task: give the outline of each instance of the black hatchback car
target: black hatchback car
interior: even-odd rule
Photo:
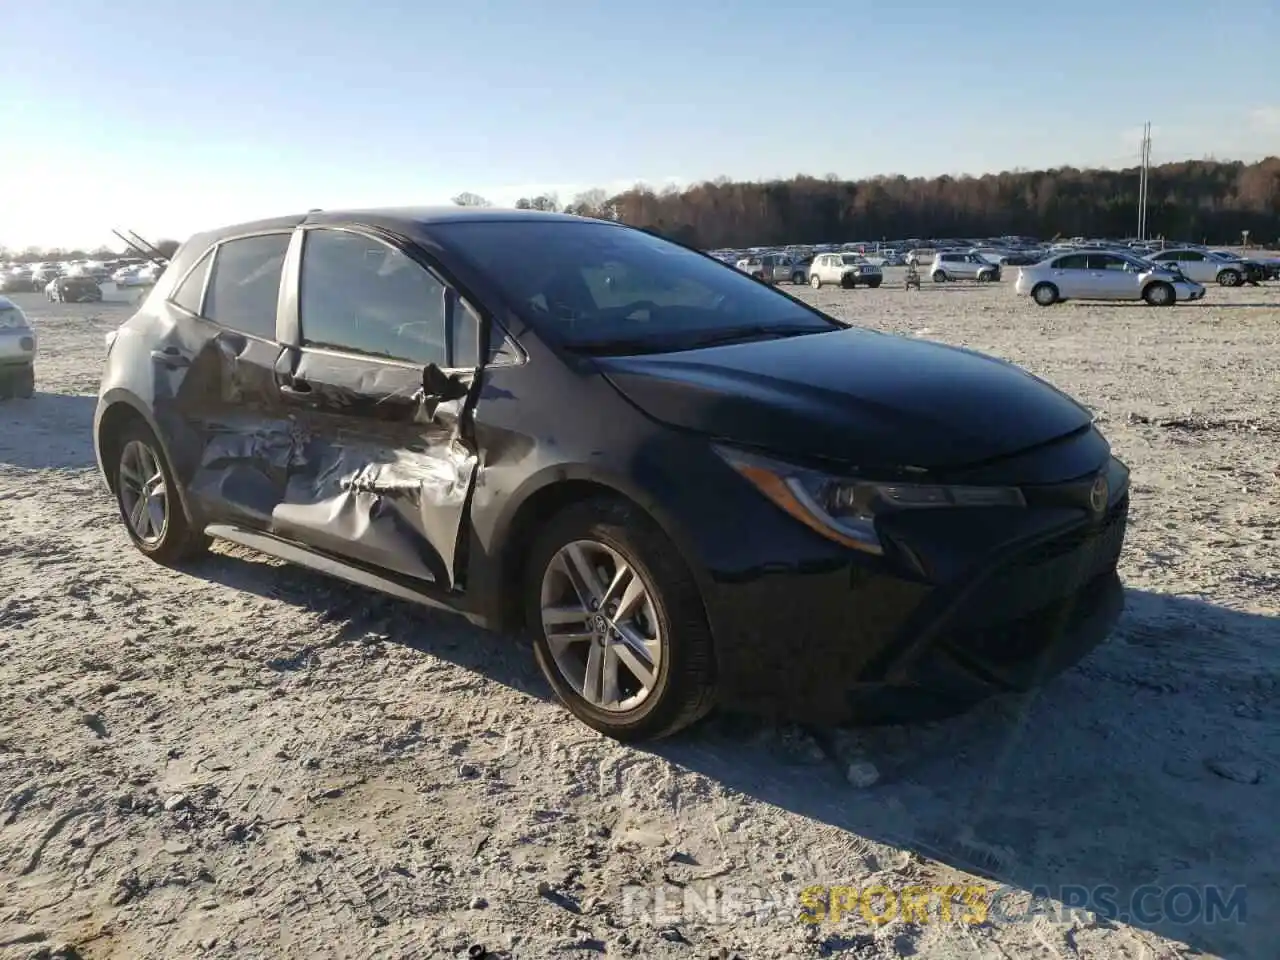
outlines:
[[[902,704],[961,707],[996,691],[1029,688],[1071,664],[1106,636],[1123,606],[1117,571],[1128,509],[1128,473],[1081,405],[1014,365],[962,349],[850,327],[705,255],[625,225],[552,214],[461,208],[308,213],[217,230],[190,238],[136,314],[111,336],[94,424],[97,458],[135,546],[159,562],[176,563],[221,537],[401,598],[452,608],[491,628],[530,631],[537,659],[557,694],[583,722],[618,738],[659,737],[692,723],[722,699],[828,721],[899,710]]]

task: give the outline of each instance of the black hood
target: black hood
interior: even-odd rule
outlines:
[[[792,456],[823,458],[865,468],[919,467],[934,470],[966,466],[1006,456],[1078,431],[1092,422],[1090,412],[1058,390],[1012,364],[964,349],[855,328],[846,330],[664,354],[598,358],[600,369],[621,393],[649,415],[668,424]]]

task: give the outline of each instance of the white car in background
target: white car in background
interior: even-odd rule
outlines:
[[[1216,282],[1223,286],[1240,286],[1247,278],[1247,270],[1240,262],[1212,251],[1190,248],[1165,249],[1147,256],[1149,261],[1176,266],[1184,276],[1200,283]]]
[[[861,256],[853,253],[827,253],[816,256],[809,268],[809,284],[814,289],[818,289],[825,283],[835,284],[845,288],[853,288],[861,285],[873,288],[879,287],[883,280],[883,273],[880,267],[871,263]]]
[[[931,280],[938,283],[956,280],[975,280],[981,282],[997,282],[1001,276],[1001,266],[976,253],[965,251],[941,251],[936,256],[930,271]]]
[[[114,273],[111,278],[118,288],[125,288],[149,286],[155,283],[160,269],[154,264],[145,264],[122,268]]]
[[[1037,264],[1020,268],[1014,287],[1016,295],[1031,297],[1039,306],[1048,306],[1069,299],[1096,300],[1145,301],[1154,306],[1171,306],[1180,301],[1194,301],[1205,297],[1205,286],[1190,280],[1175,270],[1117,252],[1097,251],[1075,251],[1049,257]]]

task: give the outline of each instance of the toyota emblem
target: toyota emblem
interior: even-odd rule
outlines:
[[[1105,510],[1109,497],[1109,487],[1105,475],[1099,475],[1094,482],[1089,493],[1089,504],[1091,511],[1095,514],[1100,514]]]

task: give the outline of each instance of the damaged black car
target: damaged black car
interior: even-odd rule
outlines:
[[[699,252],[620,224],[546,213],[459,208],[307,213],[193,236],[133,317],[111,335],[93,431],[98,461],[134,545],[162,564],[191,559],[217,536],[406,600],[452,609],[491,629],[527,632],[552,689],[583,722],[621,740],[664,736],[693,723],[722,701],[827,722],[967,706],[997,691],[1029,689],[1075,662],[1108,635],[1124,603],[1116,570],[1128,512],[1128,473],[1081,405],[1018,367],[974,352],[848,326]]]
[[[92,276],[83,275],[81,276],[59,276],[50,281],[45,288],[46,298],[52,302],[75,303],[102,302],[104,292]]]

